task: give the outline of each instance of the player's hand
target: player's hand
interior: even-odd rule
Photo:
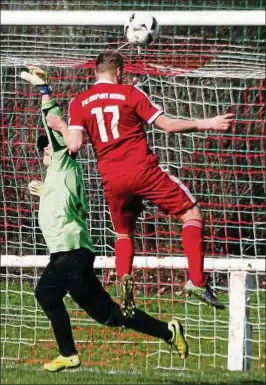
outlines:
[[[48,73],[40,68],[33,65],[27,65],[28,73],[27,71],[23,71],[20,73],[20,77],[25,80],[32,84],[32,85],[37,86],[48,85]]]
[[[198,129],[201,130],[207,130],[211,129],[217,131],[227,131],[232,121],[234,114],[230,113],[227,114],[223,115],[218,115],[213,118],[209,119],[200,120],[199,122]]]
[[[29,183],[28,188],[31,195],[35,196],[40,197],[43,187],[43,183],[40,181],[34,180]]]
[[[49,127],[56,131],[61,132],[65,129],[67,129],[67,125],[65,121],[61,116],[53,114],[48,113],[46,117],[46,121]]]

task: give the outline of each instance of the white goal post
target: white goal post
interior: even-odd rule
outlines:
[[[110,26],[114,25],[119,26],[124,25],[130,13],[127,11],[42,11],[7,11],[3,10],[1,13],[1,25],[8,25],[82,25],[99,26],[101,25]],[[265,25],[265,13],[259,10],[249,11],[220,11],[153,11],[152,13],[160,25],[174,25],[185,26],[189,25],[198,26],[207,26],[209,25],[224,26],[228,25],[233,26],[239,26],[252,25],[256,26]]]

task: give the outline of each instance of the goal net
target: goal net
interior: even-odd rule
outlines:
[[[40,97],[37,90],[21,80],[19,74],[25,63],[42,66],[49,71],[53,92],[66,114],[68,103],[73,96],[94,82],[94,59],[101,51],[118,48],[125,58],[127,78],[137,80],[141,88],[149,94],[154,102],[161,105],[167,115],[186,119],[203,118],[232,111],[235,116],[231,129],[225,133],[203,133],[167,135],[154,127],[147,126],[147,137],[154,152],[160,156],[162,166],[184,181],[198,200],[205,218],[206,261],[205,269],[212,285],[222,301],[227,305],[227,310],[219,312],[183,295],[182,288],[187,278],[187,267],[180,241],[181,227],[177,221],[163,214],[147,201],[145,210],[138,222],[136,233],[136,256],[134,264],[135,294],[137,305],[149,313],[167,322],[175,314],[183,322],[190,349],[190,358],[183,364],[162,342],[122,329],[107,329],[90,319],[67,297],[65,301],[71,316],[75,339],[85,365],[143,368],[146,364],[163,368],[190,369],[228,366],[228,355],[232,361],[245,358],[256,368],[263,367],[265,347],[265,270],[263,263],[265,236],[265,130],[264,126],[265,74],[264,38],[265,28],[261,26],[162,26],[160,40],[140,51],[126,45],[122,25],[104,26],[99,19],[99,26],[3,26],[1,42],[1,231],[2,235],[1,284],[1,356],[4,361],[11,361],[38,364],[56,355],[56,345],[47,319],[34,298],[34,288],[48,259],[48,253],[37,222],[38,201],[28,194],[27,185],[33,179],[43,179],[45,171],[36,150],[36,140],[42,129],[40,114]],[[118,296],[116,275],[114,267],[114,236],[108,207],[104,199],[93,151],[89,143],[79,156],[84,169],[89,208],[88,228],[94,239],[97,257],[95,267],[105,287],[116,300]],[[113,1],[93,2],[94,10],[158,10],[238,9],[263,8],[262,2],[221,0],[213,1],[204,0],[201,8],[196,1],[163,2],[154,0],[150,2],[131,1],[130,7],[126,2]],[[7,10],[91,10],[86,1],[3,1],[0,6]],[[238,329],[245,333],[237,341],[230,340],[230,331],[235,319],[239,322]],[[228,313],[241,302],[244,313],[238,317]],[[240,281],[246,289],[243,298],[238,291]]]

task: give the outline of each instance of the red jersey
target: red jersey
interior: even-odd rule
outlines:
[[[151,102],[146,94],[135,86],[115,84],[106,80],[95,82],[91,88],[75,97],[69,104],[69,117],[68,128],[87,131],[97,156],[99,170],[102,175],[122,169],[126,169],[149,160],[157,160],[157,158],[149,149],[145,133],[143,127],[143,120],[149,124],[153,123],[157,117],[163,113],[162,109]]]

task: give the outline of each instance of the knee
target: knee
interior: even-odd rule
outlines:
[[[194,206],[183,214],[180,218],[182,222],[183,223],[184,223],[190,220],[194,220],[203,221],[203,217],[201,213],[200,208],[196,205]]]
[[[57,307],[59,307],[60,303],[61,302],[57,300],[57,297],[55,293],[50,293],[41,285],[37,284],[36,288],[35,289],[35,297],[37,301],[44,311],[46,312],[47,309],[51,309]]]

